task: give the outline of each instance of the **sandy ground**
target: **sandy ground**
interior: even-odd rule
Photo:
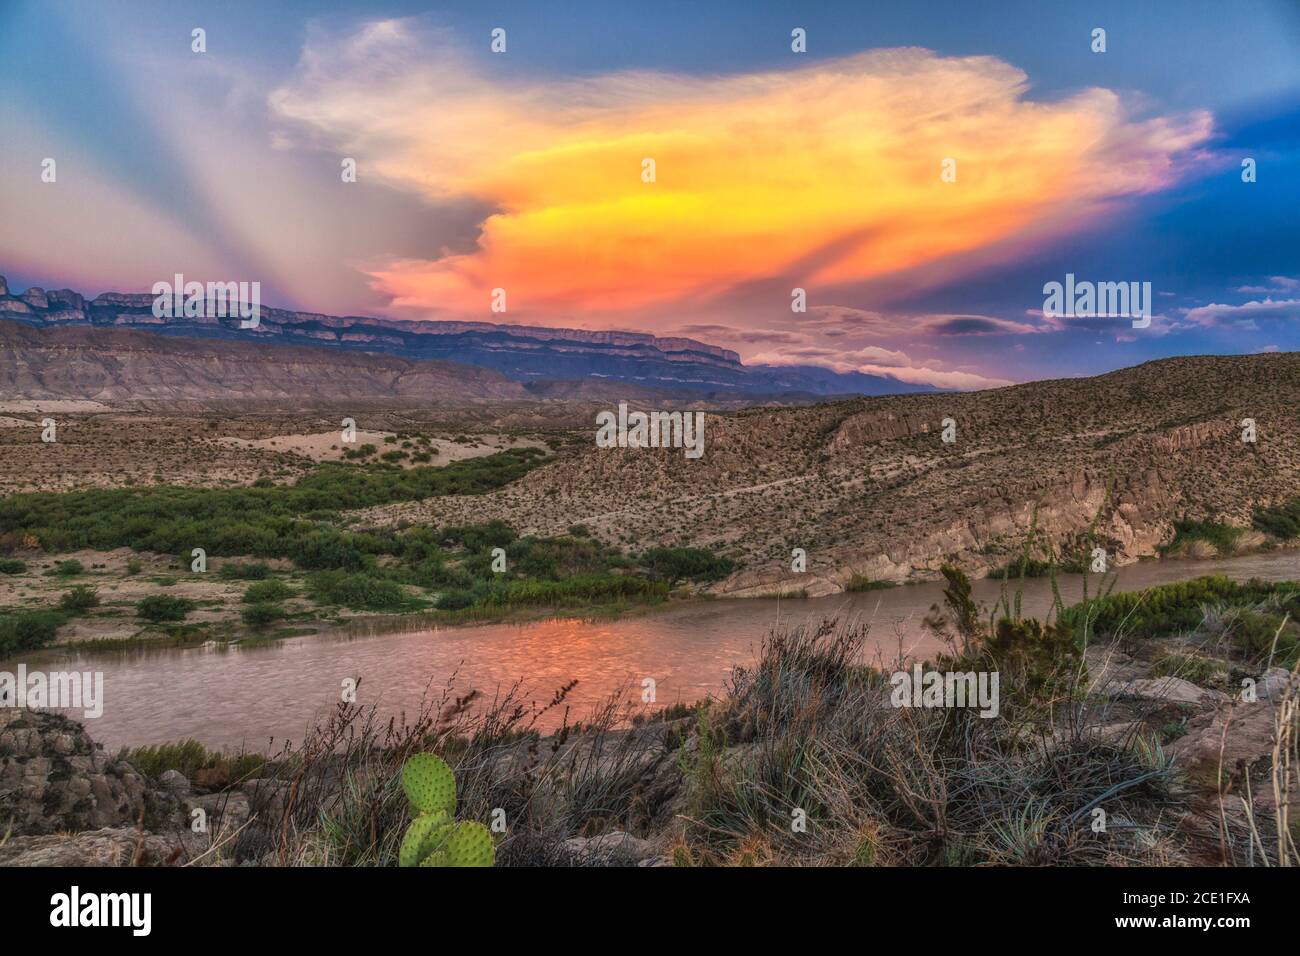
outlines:
[[[0,400],[0,412],[25,413],[82,413],[107,411],[109,406],[99,402],[90,400]]]
[[[123,547],[109,552],[85,551],[54,555],[37,552],[17,553],[13,556],[27,562],[27,572],[17,575],[0,574],[0,608],[27,609],[57,606],[61,594],[79,585],[97,590],[101,605],[73,619],[59,630],[56,644],[88,640],[131,638],[159,630],[136,617],[135,605],[143,598],[160,594],[204,602],[187,616],[185,624],[229,625],[240,629],[241,595],[252,581],[222,580],[216,573],[224,561],[240,559],[211,558],[206,573],[195,573],[171,556],[134,552]],[[86,572],[75,576],[46,575],[58,562],[72,559],[80,561]],[[304,599],[294,598],[284,602],[287,610],[294,612],[315,607]],[[289,562],[274,559],[266,561],[274,570],[288,570]],[[127,573],[127,563],[133,560],[140,562],[141,570],[133,575]],[[291,586],[301,589],[301,584],[290,581]]]
[[[488,455],[512,448],[534,447],[545,448],[539,441],[509,439],[498,436],[482,436],[473,443],[459,443],[449,440],[432,438],[428,447],[414,444],[408,448],[401,448],[401,442],[385,443],[385,439],[394,436],[393,432],[356,431],[356,443],[344,444],[339,431],[330,431],[325,433],[280,435],[258,439],[249,439],[234,437],[219,437],[216,442],[232,447],[257,449],[301,455],[317,461],[342,460],[346,450],[358,448],[367,443],[377,446],[380,454],[395,449],[405,451],[409,454],[423,450],[436,451],[428,465],[445,464],[455,461]],[[408,467],[417,464],[408,458],[401,463]]]

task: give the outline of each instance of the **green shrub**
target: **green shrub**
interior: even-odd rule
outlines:
[[[139,574],[143,569],[143,564],[138,560],[133,559],[128,561],[126,567],[126,573],[133,576]]]
[[[16,559],[0,559],[0,573],[11,575],[15,575],[25,573],[27,569],[27,565],[24,561]]]
[[[152,595],[141,600],[137,606],[137,615],[144,620],[154,623],[171,622],[184,620],[194,607],[194,602],[188,599],[162,595]]]
[[[1082,602],[1062,611],[1058,622],[1081,633],[1085,623],[1092,634],[1103,635],[1121,634],[1138,638],[1174,635],[1197,627],[1203,619],[1206,607],[1246,607],[1270,598],[1276,599],[1289,606],[1296,603],[1297,585],[1290,583],[1273,583],[1254,580],[1242,584],[1221,576],[1206,576],[1156,587],[1140,592],[1124,592]]]
[[[844,590],[848,592],[862,592],[892,588],[896,586],[894,582],[871,579],[863,575],[854,573],[846,584]]]
[[[272,572],[269,565],[264,562],[228,562],[222,564],[218,570],[218,576],[223,579],[230,580],[250,580],[259,581],[268,578]]]
[[[989,576],[995,578],[1031,578],[1048,576],[1054,568],[1061,570],[1051,561],[1043,560],[1024,555],[1020,555],[1003,567],[990,572]]]
[[[359,571],[367,566],[366,557],[347,534],[331,531],[321,531],[310,535],[299,542],[293,552],[293,560],[300,567],[310,570],[336,570]]]
[[[108,550],[120,547],[178,555],[201,540],[209,556],[289,557],[296,542],[311,529],[306,516],[334,516],[342,511],[444,495],[481,494],[507,484],[524,475],[547,456],[536,449],[515,449],[441,466],[390,470],[328,462],[293,484],[270,487],[198,488],[167,485],[20,494],[0,499],[0,532],[35,536],[47,551],[64,551],[86,548]]]
[[[655,547],[642,554],[641,563],[657,576],[663,577],[674,583],[681,579],[700,581],[711,581],[725,577],[734,567],[734,562],[701,549],[685,547]]]
[[[62,594],[58,606],[63,610],[71,612],[81,612],[96,607],[100,604],[100,599],[97,591],[84,585],[80,585]]]
[[[416,609],[420,604],[405,593],[400,585],[392,581],[361,573],[350,574],[336,570],[326,570],[310,575],[307,583],[308,591],[312,598],[321,603],[341,606],[356,610],[397,612]]]
[[[473,591],[466,589],[456,589],[443,592],[438,597],[435,603],[435,609],[452,611],[465,609],[475,604],[476,598]]]
[[[1255,508],[1251,523],[1258,530],[1282,539],[1290,539],[1300,536],[1300,496],[1277,506]]]
[[[188,739],[177,743],[142,747],[123,751],[121,755],[144,776],[156,780],[167,770],[176,770],[191,779],[201,771],[219,769],[227,780],[233,781],[251,777],[265,766],[265,758],[254,754],[239,754],[228,756],[218,751],[209,751],[204,745],[193,739]]]
[[[268,602],[279,602],[291,597],[295,594],[294,590],[278,579],[268,579],[249,585],[240,601],[249,604],[258,604]]]
[[[1215,521],[1196,521],[1184,519],[1174,522],[1174,538],[1160,550],[1167,554],[1178,553],[1195,541],[1203,541],[1211,544],[1219,555],[1231,555],[1236,549],[1236,542],[1246,529],[1231,526]]]
[[[485,523],[462,526],[450,526],[440,530],[439,539],[443,544],[463,546],[467,551],[476,552],[486,550],[496,547],[505,547],[517,539],[517,534],[512,527],[505,522],[497,519]]]
[[[4,613],[0,613],[0,659],[20,652],[39,648],[48,644],[54,640],[59,626],[67,621],[66,615],[56,611],[45,610]]]
[[[273,603],[263,602],[250,604],[242,610],[241,617],[244,623],[252,628],[259,629],[266,627],[275,622],[284,618],[285,612],[283,608]]]
[[[53,569],[56,576],[66,577],[77,576],[85,573],[84,567],[80,561],[75,559],[71,559],[58,562]]]

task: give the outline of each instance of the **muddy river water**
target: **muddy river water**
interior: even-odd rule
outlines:
[[[694,602],[611,620],[555,619],[518,624],[495,624],[356,636],[325,634],[265,644],[93,652],[48,651],[25,662],[32,668],[103,672],[103,715],[86,722],[89,732],[107,748],[195,738],[212,747],[264,749],[270,740],[296,739],[339,700],[344,680],[360,678],[359,702],[377,703],[386,715],[414,709],[429,687],[441,688],[454,673],[459,694],[475,688],[488,696],[521,679],[529,697],[543,703],[564,683],[578,681],[568,698],[571,718],[584,716],[594,704],[621,688],[639,703],[643,679],[654,678],[658,705],[693,701],[720,691],[733,665],[749,663],[764,634],[778,624],[795,625],[831,617],[860,619],[870,625],[870,655],[893,661],[899,651],[922,656],[937,649],[920,622],[941,596],[940,584],[928,583],[884,590],[806,600],[753,599]],[[1147,561],[1119,569],[1116,590],[1131,590],[1212,573],[1270,580],[1300,579],[1300,551],[1280,551],[1217,561]],[[1048,579],[1025,582],[1023,612],[1041,616],[1052,604]],[[1066,604],[1080,599],[1082,584],[1077,576],[1063,576],[1059,582]],[[975,581],[975,597],[990,605],[998,597],[999,581]]]

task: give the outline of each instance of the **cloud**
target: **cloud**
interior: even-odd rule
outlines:
[[[1257,320],[1270,321],[1300,319],[1300,299],[1275,300],[1266,297],[1263,301],[1254,300],[1238,305],[1213,303],[1187,310],[1185,317],[1187,322],[1205,327],[1234,326],[1257,329]]]
[[[1267,285],[1249,285],[1238,287],[1235,291],[1246,294],[1264,294],[1276,292],[1290,293],[1295,292],[1300,292],[1300,278],[1296,278],[1280,276],[1273,276],[1268,278]]]
[[[976,315],[958,315],[932,318],[925,326],[926,330],[936,335],[953,336],[1007,334],[1030,334],[1044,331],[1044,327],[1025,324],[999,318]]]
[[[364,175],[436,200],[466,196],[491,207],[473,251],[430,258],[394,258],[370,268],[371,281],[399,307],[483,316],[493,288],[507,288],[510,308],[545,314],[647,312],[675,304],[704,302],[750,283],[781,276],[814,289],[859,282],[911,270],[1051,228],[1073,228],[1120,198],[1160,189],[1179,179],[1212,132],[1207,113],[1135,121],[1117,93],[1092,88],[1055,102],[1031,102],[1025,73],[993,57],[943,57],[919,48],[881,50],[779,70],[724,76],[689,76],[658,72],[620,72],[578,80],[519,80],[488,71],[461,52],[452,36],[408,20],[386,20],[343,36],[312,33],[292,78],[268,98],[283,141],[298,139],[358,157]],[[949,156],[957,160],[957,183],[941,182],[940,163]],[[641,181],[645,158],[655,160],[655,183]]]
[[[916,363],[905,352],[877,347],[870,347],[848,350],[810,346],[800,348],[786,349],[754,356],[749,364],[778,365],[814,365],[840,372],[858,372],[875,375],[885,375],[910,384],[927,384],[945,388],[968,390],[998,387],[1013,384],[1010,380],[990,377],[971,372],[947,370]]]

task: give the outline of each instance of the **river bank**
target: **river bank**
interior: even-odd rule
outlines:
[[[409,816],[397,773],[410,752],[434,750],[455,767],[458,818],[497,822],[497,865],[949,865],[1258,865],[1300,861],[1277,825],[1284,806],[1296,812],[1293,754],[1272,742],[1300,730],[1297,671],[1271,665],[1244,637],[1208,622],[1185,634],[1160,623],[1184,612],[1161,599],[1136,625],[1161,631],[1149,637],[1097,634],[1081,657],[1045,655],[1032,620],[998,628],[1002,696],[996,720],[964,707],[901,706],[880,675],[861,667],[871,636],[862,621],[782,626],[758,642],[752,663],[701,706],[656,710],[638,723],[626,702],[612,701],[582,725],[547,734],[541,717],[568,705],[567,690],[539,711],[528,708],[517,687],[469,708],[452,690],[433,695],[392,724],[372,700],[338,704],[310,727],[301,745],[286,745],[262,759],[192,764],[183,775],[158,752],[135,755],[100,749],[82,727],[57,715],[0,709],[0,813],[10,820],[10,836],[0,838],[0,865],[392,865]],[[1293,589],[1219,587],[1217,592],[1247,617],[1275,598],[1278,611],[1296,601]],[[974,618],[972,644],[956,667],[978,667],[994,636]],[[940,631],[961,620],[962,599],[949,592]]]

